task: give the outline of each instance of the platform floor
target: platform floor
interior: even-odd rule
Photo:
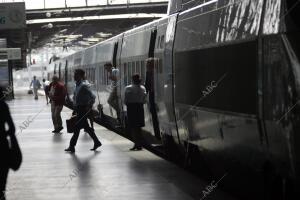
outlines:
[[[15,172],[11,171],[9,175],[7,188],[6,192],[7,200],[92,200],[96,199],[115,200],[134,200],[138,199],[149,200],[179,200],[206,199],[229,200],[233,199],[218,188],[211,192],[205,197],[202,195],[209,183],[200,179],[194,175],[175,165],[145,150],[137,152],[132,152],[128,150],[132,146],[132,142],[98,125],[95,125],[96,133],[103,144],[95,154],[89,150],[93,145],[92,141],[87,134],[82,132],[78,141],[75,154],[64,153],[64,150],[68,145],[71,135],[64,129],[62,134],[54,134],[50,132],[53,130],[50,112],[50,105],[46,105],[45,98],[41,95],[38,101],[34,100],[32,96],[26,95],[17,91],[15,100],[8,102],[17,130],[17,136],[23,152],[23,162],[19,171]],[[62,114],[63,120],[67,119],[71,114],[70,109],[64,108]],[[25,130],[20,131],[20,127],[29,118],[31,122]]]

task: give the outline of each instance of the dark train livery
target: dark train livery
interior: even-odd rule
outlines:
[[[300,2],[295,0],[173,0],[169,3],[168,16],[125,32],[84,50],[54,62],[49,68],[49,76],[57,73],[67,86],[70,99],[74,90],[73,71],[77,68],[84,69],[97,97],[95,111],[100,103],[103,108],[103,116],[116,120],[116,113],[108,106],[107,101],[110,90],[107,72],[104,68],[104,63],[111,62],[120,69],[119,95],[123,97],[124,87],[129,84],[131,75],[139,72],[145,81],[146,75],[145,59],[155,57],[154,80],[155,101],[149,101],[145,106],[146,125],[144,131],[152,136],[147,138],[148,143],[160,142],[169,158],[181,161],[186,166],[190,166],[212,181],[226,175],[218,184],[245,199],[291,199],[299,188],[300,158],[300,52]],[[125,106],[120,98],[120,107],[124,112]]]

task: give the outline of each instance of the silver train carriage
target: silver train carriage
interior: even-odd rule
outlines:
[[[145,106],[146,127],[142,130],[151,137],[146,137],[149,144],[160,142],[169,158],[195,170],[208,179],[217,181],[217,178],[224,177],[219,184],[223,187],[244,199],[292,199],[292,195],[296,193],[295,188],[299,187],[300,159],[300,123],[299,119],[300,71],[300,16],[300,3],[296,0],[197,0],[174,0],[169,3],[168,16],[125,32],[91,47],[55,62],[49,73],[58,74],[67,86],[71,98],[74,88],[72,77],[74,69],[79,68],[84,69],[97,97],[95,108],[102,103],[104,116],[116,119],[116,114],[106,102],[110,91],[108,75],[104,67],[105,62],[112,62],[120,71],[118,90],[120,97],[123,97],[124,87],[129,84],[131,75],[138,72],[144,81],[147,75],[145,61],[149,57],[155,57],[154,78],[154,95]],[[126,111],[120,98],[120,110]]]

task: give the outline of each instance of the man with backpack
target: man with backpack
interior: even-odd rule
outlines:
[[[63,108],[63,106],[65,102],[66,93],[66,89],[64,85],[60,82],[58,77],[57,76],[53,76],[52,81],[49,86],[49,97],[51,101],[51,107],[52,119],[54,127],[53,133],[60,133],[60,132],[63,128],[62,123],[61,112]]]
[[[84,80],[85,75],[85,71],[81,69],[76,69],[74,73],[74,78],[76,82],[76,88],[74,92],[73,100],[74,110],[77,116],[75,125],[74,129],[74,133],[70,141],[69,147],[64,151],[68,152],[73,153],[75,152],[75,148],[79,135],[81,129],[85,129],[86,131],[93,140],[94,141],[94,145],[92,149],[89,150],[95,151],[95,150],[102,145],[98,138],[97,137],[93,129],[93,128],[90,127],[88,123],[87,118],[88,117],[90,112],[92,112],[92,105],[94,104],[95,100],[95,96],[87,85]]]

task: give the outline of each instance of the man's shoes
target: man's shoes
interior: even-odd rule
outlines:
[[[68,148],[64,150],[64,151],[68,152],[73,153],[75,152],[75,148],[73,147],[68,147]]]
[[[142,147],[136,147],[137,152],[138,151],[141,151],[142,149]]]
[[[102,143],[100,142],[93,145],[95,146],[91,149],[89,150],[94,151],[99,147],[102,146]]]
[[[60,133],[61,130],[63,130],[63,127],[60,127],[60,128],[53,130],[52,133]]]
[[[142,150],[142,147],[138,146],[134,146],[129,150],[132,151],[138,151]]]

